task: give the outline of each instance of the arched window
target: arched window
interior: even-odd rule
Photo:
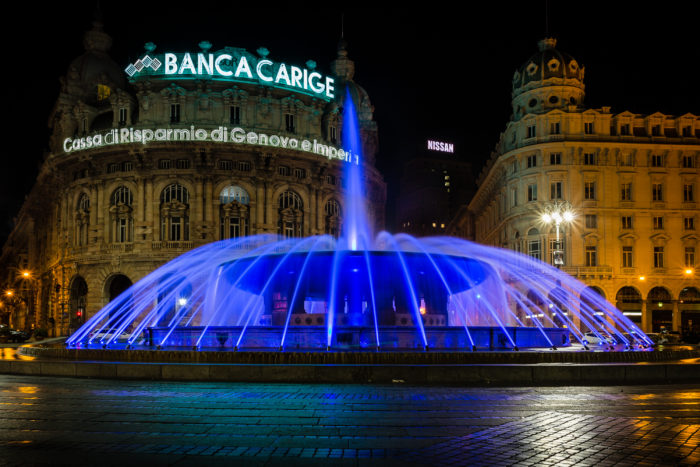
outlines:
[[[333,236],[337,238],[340,234],[341,226],[341,211],[339,203],[334,199],[332,199],[326,202],[325,209],[325,233]]]
[[[89,219],[90,209],[90,204],[88,194],[82,193],[79,198],[76,206],[75,219],[75,242],[76,246],[85,246],[88,242]]]
[[[111,198],[110,207],[111,226],[112,226],[111,238],[113,242],[120,243],[129,242],[133,241],[133,211],[132,207],[133,201],[133,195],[129,188],[120,185],[112,194]]]
[[[299,195],[291,191],[286,191],[280,195],[278,200],[279,212],[279,233],[286,238],[298,238],[302,236],[303,216],[303,204]]]
[[[249,196],[246,190],[238,186],[227,186],[221,192],[219,196],[220,204],[220,239],[232,239],[249,235]]]
[[[189,194],[187,189],[183,186],[177,183],[173,183],[165,188],[161,194],[161,203],[160,207],[161,219],[161,240],[166,241],[189,241]]]

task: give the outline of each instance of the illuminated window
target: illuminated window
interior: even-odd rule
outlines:
[[[597,266],[597,246],[585,246],[585,265],[588,267]]]
[[[655,201],[663,201],[663,185],[661,184],[652,184],[652,200]]]
[[[585,217],[585,224],[586,228],[592,229],[596,229],[597,227],[597,215],[593,214],[586,214]]]
[[[551,153],[550,156],[550,165],[560,165],[561,163],[561,153]]]
[[[594,134],[594,126],[593,122],[585,122],[584,125],[584,133],[587,134]]]
[[[595,182],[585,182],[584,185],[584,199],[589,200],[595,200],[596,193],[595,192]]]
[[[531,184],[529,185],[528,186],[528,201],[536,201],[537,199],[537,185],[535,184]]]
[[[662,246],[658,246],[653,248],[654,255],[653,258],[654,268],[663,268],[664,266],[664,247]]]
[[[657,154],[651,156],[651,166],[654,167],[663,167],[664,165],[664,160],[663,155],[659,155]]]
[[[686,202],[693,202],[694,200],[694,195],[693,184],[684,184],[683,193],[683,201]]]
[[[632,216],[623,216],[621,217],[621,221],[622,229],[623,229],[627,230],[632,229]]]
[[[170,107],[170,122],[173,123],[179,123],[181,115],[180,110],[180,104],[171,104]]]
[[[187,189],[183,186],[177,183],[173,183],[166,187],[161,194],[161,240],[168,241],[185,241],[189,240],[189,194]]]
[[[621,201],[631,201],[632,185],[631,183],[625,183],[621,184]]]
[[[110,96],[111,92],[111,89],[107,86],[102,84],[98,84],[97,87],[97,101],[100,102],[107,100]]]
[[[654,216],[653,219],[653,227],[655,230],[659,230],[663,229],[663,217],[661,216]]]
[[[219,197],[220,205],[220,239],[226,239],[237,238],[248,235],[249,218],[249,196],[246,190],[238,186],[227,186],[221,191]]]
[[[237,125],[240,124],[240,107],[236,105],[233,105],[229,107],[229,123]]]
[[[622,267],[626,268],[630,268],[633,267],[633,247],[631,246],[623,246],[622,249]]]
[[[550,186],[550,199],[554,200],[557,199],[562,199],[562,182],[553,182]]]
[[[540,240],[529,240],[528,243],[528,255],[534,258],[542,260],[541,259],[541,244]]]

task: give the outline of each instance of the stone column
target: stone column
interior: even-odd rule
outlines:
[[[680,331],[681,325],[681,313],[679,309],[679,305],[678,300],[673,300],[672,319],[672,331]]]

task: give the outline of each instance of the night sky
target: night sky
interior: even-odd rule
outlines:
[[[143,52],[143,44],[152,40],[160,51],[198,51],[197,43],[209,39],[215,50],[225,46],[243,47],[252,51],[263,45],[270,50],[270,59],[300,65],[313,58],[324,73],[329,71],[341,33],[341,17],[344,12],[344,36],[356,68],[355,81],[366,89],[375,107],[375,118],[379,126],[380,150],[378,165],[388,183],[390,201],[387,221],[393,227],[393,202],[403,161],[422,151],[427,138],[454,142],[460,159],[471,161],[477,174],[490,153],[510,116],[510,85],[513,72],[537,51],[537,41],[546,35],[545,2],[482,2],[468,14],[459,14],[442,2],[428,2],[420,9],[384,9],[361,7],[337,7],[322,3],[295,8],[277,8],[272,2],[242,2],[189,2],[183,7],[174,2],[100,2],[105,30],[115,39],[111,54],[116,63],[124,67]],[[558,38],[558,49],[573,55],[586,69],[586,107],[611,106],[614,113],[630,110],[637,113],[700,114],[700,43],[696,16],[689,10],[693,2],[667,1],[648,7],[642,2],[587,1],[583,2],[549,1],[549,35]],[[5,16],[4,41],[6,50],[3,88],[10,105],[5,108],[4,167],[0,181],[0,245],[5,239],[25,195],[30,191],[48,145],[48,118],[59,92],[59,77],[66,73],[69,63],[83,52],[82,37],[85,30],[90,29],[96,2],[57,2],[40,8],[32,2],[15,2],[19,12]],[[18,22],[24,33],[10,33],[7,22]]]

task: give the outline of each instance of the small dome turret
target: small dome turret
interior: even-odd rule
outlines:
[[[546,38],[538,42],[539,51],[528,59],[513,75],[512,90],[514,121],[529,113],[541,113],[557,108],[565,108],[569,106],[580,106],[583,102],[585,87],[583,81],[585,69],[570,55],[556,49],[557,40],[553,38]]]

